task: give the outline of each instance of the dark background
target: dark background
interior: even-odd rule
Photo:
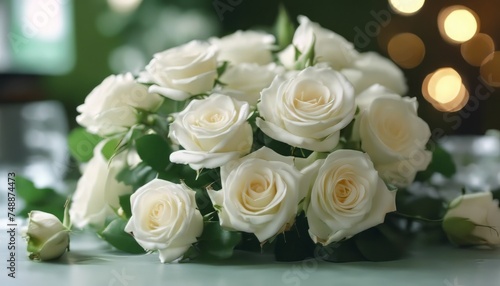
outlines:
[[[293,19],[301,14],[340,34],[353,43],[359,51],[375,50],[387,57],[385,46],[391,35],[403,32],[416,33],[426,44],[426,55],[421,65],[415,68],[404,70],[409,86],[409,95],[417,97],[420,104],[419,114],[430,124],[432,129],[441,128],[448,134],[481,134],[490,129],[500,129],[500,91],[491,89],[491,96],[486,100],[477,100],[475,90],[482,85],[479,79],[479,68],[468,65],[460,54],[460,45],[448,44],[440,35],[437,26],[437,14],[443,8],[451,5],[462,4],[474,10],[481,19],[480,32],[489,34],[498,45],[500,41],[500,27],[496,19],[500,6],[500,0],[485,0],[467,1],[453,0],[427,1],[420,12],[411,16],[400,16],[391,10],[386,0],[357,1],[339,0],[280,1],[276,0],[144,0],[134,12],[123,16],[113,12],[105,0],[73,1],[75,57],[75,64],[69,73],[58,75],[30,75],[28,71],[23,73],[7,71],[0,74],[0,101],[3,106],[25,102],[52,99],[61,101],[65,106],[70,126],[75,126],[76,106],[82,103],[86,95],[110,73],[125,72],[110,66],[110,58],[115,50],[123,45],[136,47],[148,62],[153,53],[182,43],[167,39],[190,31],[185,21],[167,26],[159,24],[175,16],[187,15],[193,11],[203,16],[210,25],[205,35],[222,36],[240,29],[270,29],[274,22],[279,6],[282,2]],[[427,74],[445,66],[450,66],[458,71],[470,93],[471,100],[460,112],[444,113],[437,110],[422,97],[421,90],[422,81]],[[359,42],[359,33],[369,34],[368,41]],[[150,44],[146,34],[157,41],[156,45]],[[382,20],[377,15],[390,15],[390,19]],[[203,29],[198,25],[195,29]]]

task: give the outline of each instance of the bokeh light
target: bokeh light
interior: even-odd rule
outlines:
[[[497,52],[492,53],[488,56],[486,58],[481,65],[480,72],[481,76],[485,82],[489,85],[493,87],[500,87],[500,51],[495,51]]]
[[[423,60],[425,56],[425,47],[424,43],[421,38],[414,34],[410,33],[402,33],[393,37],[389,42],[387,48],[388,53],[392,60],[396,63],[403,68],[408,69],[414,68],[420,64]]]
[[[457,111],[464,107],[469,98],[469,94],[466,88],[462,83],[462,79],[458,72],[452,68],[446,67],[447,68],[442,68],[428,75],[424,80],[422,86],[422,91],[424,98],[434,106],[438,110],[446,112],[452,112]]]
[[[495,44],[492,38],[486,34],[480,33],[475,35],[472,39],[466,42],[461,45],[461,53],[464,59],[471,65],[476,66],[480,66],[484,60],[487,56],[494,52],[495,48]]]
[[[448,41],[452,43],[462,43],[467,41],[474,37],[474,36],[479,30],[479,19],[475,12],[464,6],[452,6],[442,10],[439,14],[438,19],[438,25],[441,35]]]
[[[134,11],[141,4],[142,0],[107,0],[108,4],[113,11],[119,13],[130,13]]]
[[[397,13],[404,15],[411,15],[417,13],[423,6],[425,2],[425,0],[389,0],[389,3],[392,9]]]

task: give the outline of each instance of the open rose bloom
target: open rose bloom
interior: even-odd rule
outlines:
[[[122,227],[120,235],[128,242],[133,236],[138,250],[157,251],[162,262],[169,262],[198,255],[229,257],[236,246],[244,248],[247,241],[262,245],[275,243],[278,238],[292,237],[297,232],[302,245],[324,247],[343,242],[387,222],[386,215],[396,211],[396,187],[410,186],[419,171],[425,170],[432,160],[432,152],[426,149],[431,134],[429,127],[418,115],[418,104],[415,98],[405,97],[407,89],[402,72],[389,60],[375,53],[361,53],[345,38],[300,15],[299,23],[290,45],[278,52],[274,35],[256,31],[242,31],[220,38],[191,42],[156,53],[136,79],[129,74],[112,76],[95,89],[79,109],[78,121],[89,131],[117,143],[112,156],[107,155],[103,143],[98,145],[79,182],[70,212],[77,227],[96,226],[106,239],[110,219]],[[135,160],[130,160],[128,154],[135,154]],[[488,241],[497,242],[488,236]]]

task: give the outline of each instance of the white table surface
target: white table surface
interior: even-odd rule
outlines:
[[[91,285],[118,286],[153,285],[322,285],[391,285],[404,286],[408,285],[467,286],[500,286],[500,250],[456,249],[450,246],[437,246],[414,249],[409,257],[395,261],[374,263],[370,262],[338,263],[321,262],[314,260],[292,263],[274,262],[270,256],[240,252],[234,258],[214,264],[188,263],[160,264],[157,254],[143,255],[128,255],[114,250],[90,233],[76,233],[72,235],[71,251],[56,262],[33,262],[28,260],[25,249],[26,244],[18,234],[17,241],[17,252],[16,279],[8,278],[6,267],[6,231],[3,227],[0,234],[1,248],[0,256],[2,263],[0,285],[16,285],[37,286],[70,285],[87,286]]]

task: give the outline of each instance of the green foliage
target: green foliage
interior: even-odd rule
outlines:
[[[114,139],[108,139],[107,141],[102,148],[101,152],[105,159],[109,161],[115,154],[120,145],[120,140],[116,138],[112,138]]]
[[[143,161],[145,163],[151,167],[155,170],[159,172],[164,171],[170,163],[169,158],[170,154],[172,153],[172,149],[168,143],[162,138],[156,134],[150,134],[137,138],[135,141],[136,149],[138,154]]]
[[[117,249],[128,253],[135,254],[141,254],[146,252],[135,240],[132,236],[124,231],[127,221],[120,218],[116,218],[107,225],[103,231],[99,233],[99,236],[106,241],[111,245]]]
[[[426,170],[417,173],[416,180],[419,181],[425,181],[431,178],[434,173],[439,173],[448,178],[451,178],[456,172],[456,167],[452,157],[450,153],[449,153],[436,143],[433,149],[432,158],[431,162]]]
[[[253,133],[255,134],[254,139],[253,151],[257,150],[264,146],[265,146],[280,154],[284,156],[294,156],[300,158],[307,158],[313,151],[305,149],[300,148],[296,148],[285,143],[273,139],[268,136],[260,130]]]
[[[201,214],[204,216],[208,215],[214,212],[215,210],[210,199],[206,190],[205,189],[193,188],[196,193],[195,197],[196,203]]]
[[[16,176],[16,190],[17,196],[25,202],[24,208],[19,211],[18,215],[22,217],[28,217],[28,213],[33,210],[37,210],[52,213],[62,221],[64,218],[64,209],[66,201],[66,197],[62,196],[53,189],[49,188],[38,188],[29,180],[21,176]]]
[[[141,162],[136,166],[130,169],[129,168],[125,168],[117,174],[116,179],[124,184],[132,186],[134,190],[136,190],[147,183],[152,180],[156,177],[158,173],[151,167],[144,162]]]
[[[284,6],[285,5],[280,5],[277,18],[275,24],[274,28],[278,44],[279,51],[283,49],[292,43],[293,36],[295,31],[295,27],[290,18]]]
[[[72,130],[68,137],[68,142],[69,150],[71,154],[77,161],[82,162],[86,162],[90,160],[93,156],[93,151],[95,146],[103,139],[97,135],[92,134],[88,132],[83,128],[79,127]]]
[[[313,66],[316,64],[315,53],[315,49],[316,39],[313,33],[313,42],[309,49],[303,53],[301,53],[296,47],[295,50],[296,56],[294,56],[298,59],[296,60],[294,68],[297,70],[302,70],[308,67]]]
[[[355,242],[357,247],[360,252],[367,260],[372,261],[389,261],[398,259],[402,257],[404,253],[396,241],[392,241],[381,231],[379,227],[375,227],[362,232],[355,237]]]
[[[296,218],[296,223],[290,230],[278,235],[275,240],[275,249],[274,253],[276,261],[298,261],[313,257],[315,245],[308,233],[308,225],[304,214],[302,214]]]
[[[221,65],[217,67],[217,78],[220,78],[224,73],[229,65],[229,62],[227,61],[223,61]]]
[[[423,218],[432,220],[436,220],[441,219],[443,215],[445,210],[445,201],[440,198],[436,198],[425,196],[417,196],[408,192],[407,190],[402,189],[397,192],[396,199],[396,203],[398,212],[412,217],[419,218]]]
[[[123,211],[125,216],[127,219],[131,217],[132,215],[131,206],[131,202],[130,200],[131,194],[126,194],[128,195],[123,195],[119,197],[119,203]]]
[[[358,248],[354,239],[348,239],[348,240],[337,243],[332,244],[324,247],[319,247],[318,253],[325,261],[341,263],[344,262],[350,262],[365,261],[365,258]]]
[[[334,262],[372,261],[376,262],[383,261],[389,261],[399,259],[404,255],[405,251],[396,236],[388,234],[389,230],[385,225],[380,225],[364,231],[347,240],[327,246],[320,252],[323,259],[327,261]]]
[[[201,254],[206,257],[211,257],[219,259],[225,259],[231,257],[233,253],[235,247],[241,240],[241,233],[239,232],[228,231],[221,228],[218,221],[204,221],[204,227],[202,235],[198,239],[197,247]]]

